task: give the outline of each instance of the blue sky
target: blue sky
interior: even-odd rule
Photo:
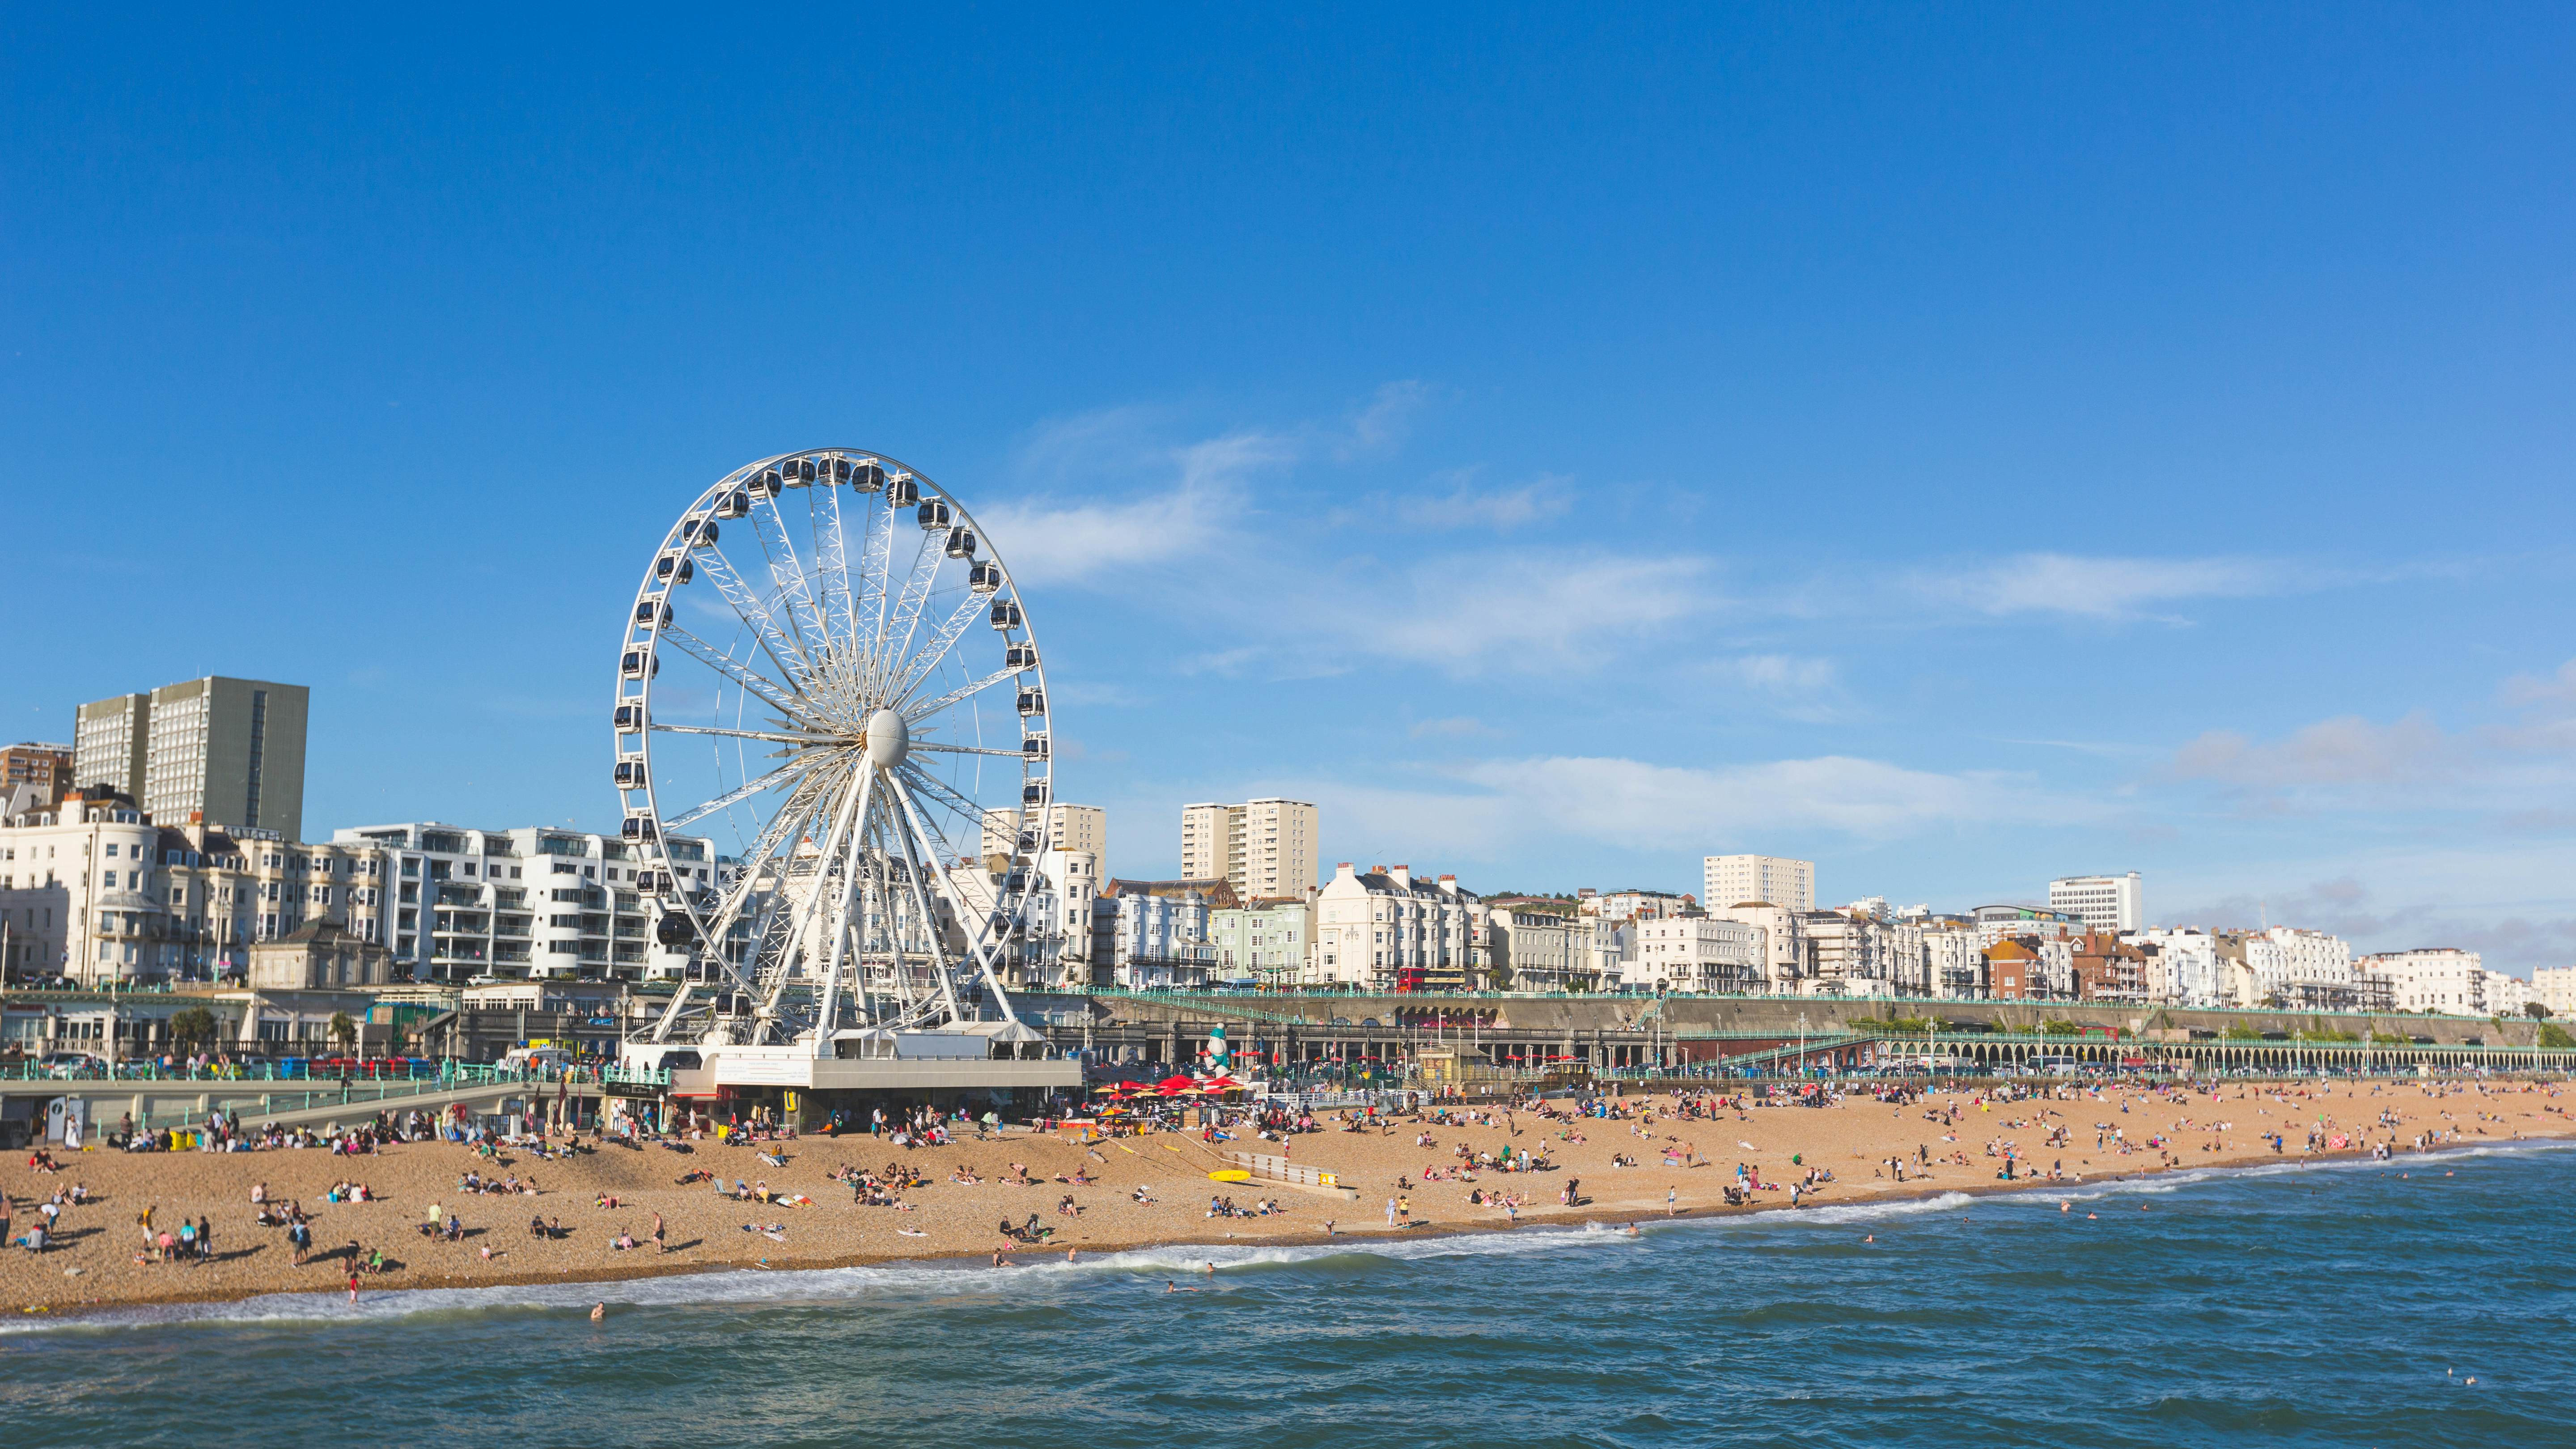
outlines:
[[[2569,578],[2576,23],[2563,8],[1748,8],[1605,17],[1595,8],[1076,13],[995,7],[752,22],[673,12],[9,16],[0,50],[0,457],[10,508],[0,732],[64,738],[75,701],[208,671],[300,681],[315,689],[307,829],[393,819],[613,822],[603,701],[631,582],[674,512],[724,470],[779,449],[845,442],[908,458],[967,500],[1024,586],[1060,698],[1061,795],[1110,806],[1114,870],[1175,869],[1180,802],[1290,792],[1322,803],[1325,857],[1456,871],[1474,888],[1696,887],[1701,853],[1749,849],[1816,858],[1822,895],[1966,905],[2036,896],[2052,873],[2139,868],[2157,920],[2326,925],[2369,947],[2459,942],[2517,969],[2576,958],[2576,675]]]

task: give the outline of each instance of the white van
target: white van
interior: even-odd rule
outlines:
[[[556,1071],[568,1066],[572,1060],[571,1053],[565,1049],[549,1045],[545,1046],[514,1048],[506,1053],[500,1064],[505,1071]]]

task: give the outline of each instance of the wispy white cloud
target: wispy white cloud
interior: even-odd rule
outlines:
[[[1475,718],[1463,716],[1420,721],[1410,726],[1407,732],[1409,738],[1460,738],[1495,735],[1500,733]]]
[[[1451,485],[1444,493],[1395,500],[1395,514],[1401,521],[1418,528],[1483,528],[1501,532],[1557,517],[1571,507],[1575,495],[1571,480],[1560,475],[1546,475],[1513,488],[1489,488],[1476,485],[1477,468],[1454,470],[1441,479]]]
[[[1353,569],[1301,600],[1306,633],[1280,642],[1289,650],[1420,666],[1457,676],[1487,672],[1602,666],[1613,651],[1670,634],[1719,605],[1707,582],[1708,563],[1688,557],[1643,558],[1570,550],[1537,549],[1477,554],[1465,567],[1452,560],[1425,561],[1393,574]]]
[[[1139,434],[1151,424],[1150,414],[1122,409],[1063,421],[1044,430],[1025,452],[1021,471],[1028,476],[1081,481],[1083,494],[1041,493],[987,505],[976,521],[1016,581],[1026,584],[1084,583],[1145,567],[1206,554],[1218,546],[1240,519],[1251,480],[1294,463],[1301,446],[1292,436],[1246,429],[1176,445],[1150,443]],[[1123,479],[1144,491],[1113,492]],[[1087,460],[1078,474],[1070,466],[1076,457]]]
[[[1474,762],[1443,773],[1461,788],[1390,789],[1335,781],[1303,781],[1295,787],[1333,811],[1335,837],[1359,846],[1434,859],[1491,860],[1571,839],[1627,850],[1702,853],[1786,833],[1830,833],[1873,842],[1953,828],[2026,823],[2080,824],[2103,815],[2091,802],[2049,794],[2020,775],[1924,772],[1881,761],[1839,756],[1709,768],[1674,766],[1616,757],[1543,756]]]
[[[1381,384],[1368,403],[1352,415],[1342,436],[1334,441],[1333,455],[1346,461],[1355,457],[1388,452],[1402,445],[1408,435],[1414,417],[1432,402],[1433,390],[1425,384],[1411,379]]]
[[[2264,810],[2467,810],[2494,815],[2507,829],[2540,831],[2559,828],[2552,802],[2576,786],[2576,696],[2555,681],[2523,675],[2506,681],[2499,692],[2506,701],[2525,706],[2520,720],[2459,732],[2446,731],[2421,709],[2384,724],[2358,716],[2340,716],[2305,726],[2277,740],[2261,741],[2233,730],[2207,731],[2175,750],[2160,772],[2166,779],[2212,783],[2236,792],[2242,801]],[[2576,681],[2570,669],[2561,669],[2560,680]]]
[[[2261,744],[2236,731],[2208,731],[2177,750],[2169,767],[2175,777],[2267,789],[2312,785],[2418,783],[2456,775],[2466,762],[2463,744],[2441,731],[2428,715],[2418,711],[2385,726],[2353,715],[2312,724],[2279,741]]]
[[[2291,560],[2225,556],[2171,559],[2085,556],[2038,551],[1971,568],[1915,574],[1910,583],[1918,594],[1990,616],[2054,614],[2108,621],[2142,619],[2181,620],[2151,612],[2159,606],[2204,599],[2241,598],[2304,592],[2345,581],[2342,575]]]

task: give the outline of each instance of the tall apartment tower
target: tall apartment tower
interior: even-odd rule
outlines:
[[[2049,907],[2081,917],[2090,929],[2133,932],[2144,928],[2141,875],[2134,871],[2121,874],[2053,879],[2049,887]]]
[[[149,724],[150,695],[141,693],[117,696],[80,705],[76,712],[72,787],[103,786],[139,801],[142,795]]]
[[[77,786],[104,784],[133,798],[155,822],[175,827],[193,822],[277,831],[288,840],[300,840],[309,696],[307,686],[210,676],[81,705],[77,712],[73,773]]]
[[[1303,897],[1316,883],[1319,856],[1317,807],[1311,803],[1270,797],[1233,805],[1202,803],[1182,807],[1181,876],[1185,879],[1225,879],[1242,899]]]
[[[1056,802],[1044,808],[1049,850],[1089,852],[1094,862],[1105,862],[1106,840],[1106,814],[1103,808]],[[1000,808],[986,814],[983,830],[983,854],[1008,854],[1016,842],[1013,837],[1023,822],[1024,812]]]
[[[1797,911],[1814,910],[1814,864],[1808,861],[1746,854],[1705,856],[1703,901],[1710,912],[1721,912],[1735,905],[1757,901]]]

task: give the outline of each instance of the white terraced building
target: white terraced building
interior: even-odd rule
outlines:
[[[1336,877],[1317,892],[1315,936],[1309,978],[1312,983],[1391,991],[1406,970],[1453,976],[1468,970],[1472,930],[1471,899],[1458,889],[1454,876],[1440,876],[1436,882],[1415,879],[1408,866],[1375,867],[1363,874],[1347,861],[1337,865]]]
[[[2393,1010],[2464,1015],[2486,1015],[2486,974],[2479,953],[2450,948],[2423,948],[2365,956],[2354,963],[2356,968],[2389,982]]]
[[[1642,918],[1631,925],[1636,937],[1635,960],[1625,984],[1669,992],[1701,994],[1745,994],[1765,989],[1766,930],[1758,925],[1713,917]]]
[[[688,944],[664,945],[656,936],[663,912],[640,852],[617,838],[569,830],[534,827],[488,832],[434,821],[350,828],[335,832],[334,843],[377,846],[392,855],[390,919],[382,927],[398,968],[426,981],[461,982],[478,978],[678,979],[691,959]],[[724,865],[704,838],[672,836],[665,842],[677,891],[714,892]]]
[[[15,982],[64,976],[81,985],[218,979],[246,973],[252,945],[279,939],[309,922],[331,922],[363,941],[381,941],[393,861],[389,853],[365,843],[306,844],[274,832],[193,822],[175,828],[159,825],[129,797],[91,789],[76,789],[57,806],[22,813],[0,828],[0,959]]]

